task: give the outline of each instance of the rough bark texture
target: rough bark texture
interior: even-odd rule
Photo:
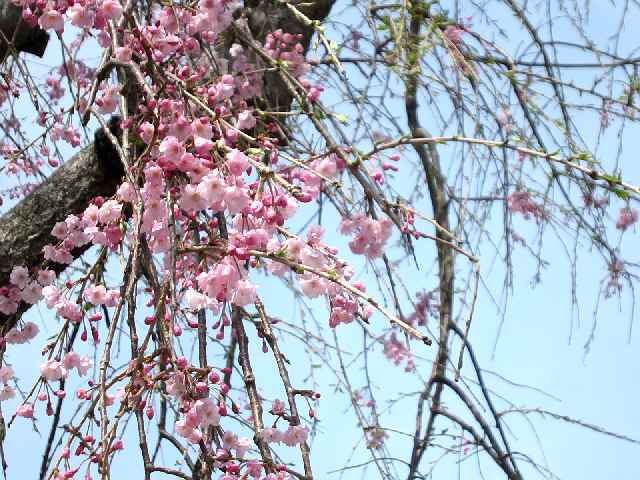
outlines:
[[[93,144],[86,147],[63,165],[38,188],[0,219],[0,287],[8,283],[13,266],[22,265],[32,268],[42,262],[42,247],[56,240],[49,234],[55,223],[64,219],[67,215],[82,212],[92,198],[98,195],[108,197],[114,194],[123,175],[123,171],[116,153],[105,138],[105,144],[98,148]],[[263,40],[268,32],[279,28],[291,33],[302,33],[305,52],[308,47],[314,30],[299,22],[291,11],[282,3],[272,0],[247,2],[246,13],[251,31],[256,39]],[[291,104],[292,98],[277,76],[266,77],[264,90],[267,103],[274,108],[288,109]],[[319,0],[298,8],[311,20],[325,20],[335,0]],[[22,304],[17,314],[8,317],[0,314],[0,324],[4,331],[13,326],[19,317],[29,306]],[[32,38],[34,45],[22,45],[22,51],[40,51],[39,37],[23,37]],[[0,1],[0,15],[14,16],[14,11],[6,5],[12,2]],[[87,248],[71,251],[75,259],[84,252]],[[8,19],[0,16],[0,29]],[[65,265],[54,264],[54,269],[63,270]]]
[[[63,164],[55,173],[11,210],[0,218],[0,285],[8,285],[10,273],[14,266],[23,265],[31,268],[42,263],[43,259],[42,250],[44,246],[57,241],[50,233],[55,223],[64,220],[68,214],[82,212],[93,198],[98,195],[107,196],[113,195],[124,173],[123,169],[113,149],[106,138],[88,146]],[[21,304],[17,315],[7,316],[0,314],[0,324],[6,324],[10,328],[27,306]],[[49,267],[58,272],[62,271],[67,265],[54,263]],[[77,259],[88,247],[72,250],[72,255]],[[101,145],[98,149],[94,148],[96,144]]]
[[[28,53],[42,57],[45,51],[49,38],[48,34],[38,27],[31,27],[23,21],[21,15],[22,9],[13,4],[11,0],[0,0],[0,61],[3,61],[9,52],[9,46],[7,40],[11,43],[18,53],[23,52]]]

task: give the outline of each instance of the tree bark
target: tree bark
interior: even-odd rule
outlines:
[[[32,27],[22,20],[22,8],[13,4],[12,0],[0,0],[0,62],[4,61],[10,50],[10,43],[18,53],[23,52],[42,57],[45,51],[49,39],[49,35],[39,27]]]
[[[42,247],[56,240],[49,234],[57,221],[62,221],[67,215],[80,213],[87,207],[91,199],[98,195],[109,197],[114,194],[124,173],[116,152],[90,144],[64,164],[47,180],[0,219],[0,287],[8,284],[10,273],[14,266],[23,265],[30,269],[42,263]],[[303,33],[302,44],[307,51],[314,29],[301,23],[285,5],[275,0],[263,1],[247,1],[245,13],[251,30],[255,38],[262,41],[268,32],[280,28],[287,33]],[[276,76],[265,78],[264,94],[268,104],[275,108],[284,109],[289,108],[292,98]],[[317,0],[298,8],[311,20],[324,21],[335,0]],[[44,50],[41,35],[36,32],[22,33],[20,51],[36,53]],[[11,8],[11,1],[0,1],[0,28],[4,34],[4,25],[15,19],[15,8]],[[21,304],[17,313],[9,316],[0,314],[0,325],[4,333],[13,326],[29,305]],[[79,257],[88,247],[71,251],[74,258]],[[56,264],[52,267],[60,273],[67,265]]]

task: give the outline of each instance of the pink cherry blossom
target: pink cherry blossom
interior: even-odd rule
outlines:
[[[38,302],[42,298],[42,288],[40,284],[36,281],[32,281],[27,284],[24,288],[21,293],[21,299],[25,302],[30,304],[34,304]]]
[[[17,408],[16,412],[17,416],[18,416],[26,418],[33,418],[34,409],[33,404],[29,403],[24,403]]]
[[[55,272],[51,270],[39,270],[37,280],[40,285],[44,287],[51,285],[55,280],[56,276]]]
[[[79,375],[81,377],[86,375],[89,369],[93,366],[93,362],[91,360],[88,356],[82,356],[79,360],[78,364],[76,366],[77,371]]]
[[[238,306],[242,306],[254,303],[256,299],[256,286],[247,280],[239,280],[231,296],[231,301],[234,305]]]
[[[80,363],[80,356],[75,352],[71,351],[71,352],[66,353],[63,359],[63,363],[65,368],[69,370],[77,367]]]
[[[205,295],[193,289],[190,289],[185,292],[185,299],[187,306],[190,310],[196,310],[194,311],[200,310],[206,307],[207,303],[207,299]]]
[[[218,426],[220,422],[220,416],[218,407],[215,403],[211,398],[206,398],[195,401],[195,407],[197,414],[200,419],[200,423],[202,427],[206,429],[210,426]]]
[[[202,433],[196,428],[188,424],[188,422],[184,420],[180,420],[175,423],[175,430],[177,434],[187,439],[191,443],[198,443],[202,438]]]
[[[91,285],[84,290],[83,295],[83,299],[88,302],[94,305],[101,305],[106,304],[108,300],[107,291],[104,285]]]
[[[69,230],[66,223],[64,222],[57,222],[52,230],[51,234],[60,240],[63,240],[67,235]]]
[[[105,114],[112,113],[118,108],[119,100],[119,92],[120,88],[117,86],[108,86],[102,90],[101,96],[97,99],[96,103],[98,106],[98,112]]]
[[[31,322],[25,322],[21,330],[21,332],[24,338],[27,342],[31,340],[37,336],[39,332],[39,328],[35,323]]]
[[[3,366],[0,370],[0,382],[1,382],[6,385],[13,377],[14,379],[14,373],[13,369],[9,366]]]
[[[7,315],[12,314],[16,312],[18,307],[18,303],[0,294],[0,313]]]
[[[92,10],[78,3],[76,3],[68,8],[66,12],[67,15],[71,21],[71,24],[77,27],[85,29],[89,29],[93,26],[94,22],[95,15]]]
[[[40,370],[42,377],[46,379],[51,381],[60,380],[67,377],[68,372],[62,363],[62,362],[51,359],[40,365]]]
[[[62,317],[71,321],[71,322],[78,323],[82,318],[82,314],[79,307],[76,303],[72,302],[65,298],[61,300],[55,304],[56,312]]]
[[[202,196],[198,190],[197,186],[192,184],[188,184],[184,186],[180,200],[180,207],[186,211],[198,211],[203,210],[206,206],[206,199]]]
[[[57,287],[53,285],[43,287],[42,293],[46,301],[47,308],[53,308],[55,304],[59,301],[60,297],[60,292]]]
[[[3,401],[14,398],[16,395],[15,389],[11,386],[5,385],[0,390],[0,401]]]
[[[246,110],[239,113],[237,122],[236,127],[241,130],[247,130],[253,128],[256,124],[256,120],[251,111]]]
[[[122,14],[123,10],[121,3],[117,0],[103,0],[99,10],[106,19],[118,20]]]
[[[116,50],[115,57],[117,61],[125,63],[131,61],[132,57],[132,51],[130,47],[126,46],[121,46],[123,47],[118,47]]]
[[[220,203],[225,198],[226,190],[226,183],[217,170],[216,170],[202,178],[202,179],[198,185],[198,191],[203,198],[211,205]]]
[[[48,30],[52,29],[60,33],[64,30],[64,19],[61,13],[56,10],[52,5],[52,2],[49,2],[46,9],[40,17],[38,21],[40,27],[44,30]]]
[[[638,211],[635,209],[626,207],[620,209],[618,219],[616,224],[616,228],[623,231],[638,222]]]
[[[227,166],[230,172],[235,176],[240,176],[248,168],[249,164],[248,159],[244,153],[236,149],[232,149],[227,155]]]
[[[14,285],[21,289],[25,287],[29,279],[29,274],[27,269],[23,266],[17,266],[12,269],[10,276],[10,282]]]
[[[175,165],[185,153],[185,149],[181,142],[174,136],[168,136],[160,143],[159,150],[163,155],[164,160]]]
[[[138,132],[141,138],[146,144],[150,143],[153,137],[154,131],[154,125],[149,122],[143,122],[140,126]]]
[[[98,218],[101,223],[105,224],[117,221],[121,217],[122,204],[115,200],[107,200],[99,209],[98,214]]]
[[[326,281],[317,275],[313,274],[305,274],[300,280],[300,285],[303,292],[307,297],[311,298],[315,298],[321,295],[326,293]]]
[[[456,45],[460,42],[462,34],[465,33],[463,29],[456,25],[450,25],[445,29],[444,34],[445,38],[455,45]]]

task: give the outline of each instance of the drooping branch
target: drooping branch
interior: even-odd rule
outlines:
[[[50,234],[55,223],[64,219],[67,215],[82,212],[93,198],[98,195],[108,197],[114,194],[124,173],[115,150],[108,148],[108,138],[105,145],[90,144],[70,159],[38,188],[0,219],[0,287],[8,283],[10,273],[14,266],[23,265],[31,269],[42,262],[42,248],[55,240]],[[243,13],[256,40],[263,41],[268,32],[279,29],[304,35],[301,42],[306,52],[313,34],[313,28],[301,22],[285,4],[278,1],[249,1]],[[284,109],[289,107],[292,100],[290,95],[276,78],[266,77],[263,90],[265,101],[274,108]],[[319,0],[299,8],[307,18],[321,23],[329,13],[335,0]],[[14,42],[18,51],[38,53],[45,48],[40,43],[42,34],[47,34],[37,29],[28,34],[21,32],[20,43]],[[22,25],[18,8],[18,18],[11,1],[0,1],[0,29],[5,33],[4,24]],[[21,304],[17,314],[9,316],[0,314],[0,323],[5,331],[12,327],[29,305]],[[79,257],[86,249],[77,249],[71,252],[74,258]],[[54,268],[61,272],[66,266],[57,264]],[[2,53],[0,41],[0,58]]]

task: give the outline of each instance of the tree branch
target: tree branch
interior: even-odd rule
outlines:
[[[124,173],[115,151],[106,138],[105,144],[93,144],[87,146],[69,160],[33,192],[0,219],[0,286],[8,285],[10,273],[14,266],[23,265],[30,269],[42,263],[42,248],[55,240],[50,234],[55,223],[63,220],[67,215],[82,212],[95,196],[109,197],[114,194]],[[307,51],[314,29],[301,23],[283,2],[275,0],[262,1],[249,1],[244,13],[254,37],[262,42],[268,32],[280,28],[287,32],[304,34],[301,43]],[[37,53],[45,50],[39,42],[42,36],[33,30],[29,35],[20,28],[23,22],[15,17],[16,13],[10,1],[0,0],[0,30],[7,35],[3,25],[9,24],[11,18],[20,31],[21,43],[13,42],[20,51]],[[291,103],[291,95],[276,78],[266,77],[264,89],[265,99],[272,108],[288,108]],[[335,0],[319,0],[304,5],[303,12],[311,20],[324,21]],[[0,324],[5,332],[13,326],[22,313],[29,308],[29,304],[21,304],[16,314],[8,316],[0,314]],[[89,246],[71,251],[72,256],[77,259]],[[66,265],[57,264],[50,267],[60,273]],[[2,58],[2,48],[0,43],[0,58]]]

